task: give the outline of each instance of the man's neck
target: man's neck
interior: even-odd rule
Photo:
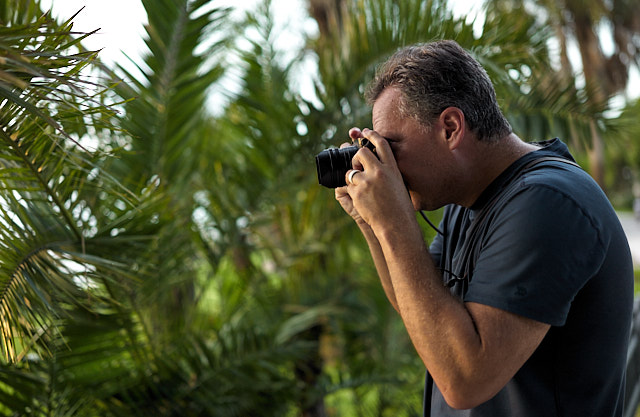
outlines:
[[[524,142],[512,133],[498,141],[490,143],[476,142],[475,156],[470,159],[471,166],[466,177],[468,186],[466,196],[459,204],[468,207],[472,206],[487,187],[503,172],[512,164],[523,156],[540,148]]]

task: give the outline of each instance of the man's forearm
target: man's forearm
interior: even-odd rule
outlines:
[[[398,305],[392,284],[388,268],[380,243],[369,225],[365,223],[358,223],[360,229],[368,244],[371,255],[382,285],[388,299],[396,311],[399,313]]]

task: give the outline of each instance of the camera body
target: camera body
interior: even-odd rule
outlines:
[[[341,187],[346,185],[345,176],[347,172],[352,168],[352,158],[357,153],[360,148],[366,147],[375,153],[375,147],[367,138],[358,138],[352,146],[341,148],[331,148],[321,151],[316,157],[316,164],[318,180],[319,184],[329,188],[334,188]]]

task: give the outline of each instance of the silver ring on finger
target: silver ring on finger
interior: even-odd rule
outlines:
[[[354,169],[350,171],[347,177],[347,182],[350,184],[354,184],[353,182],[353,178],[355,175],[356,174],[362,172],[359,170]]]

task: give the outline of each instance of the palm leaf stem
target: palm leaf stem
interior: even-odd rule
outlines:
[[[22,151],[21,147],[18,142],[17,137],[15,140],[5,132],[4,127],[0,128],[0,135],[6,144],[14,150],[14,154],[18,156],[28,168],[41,186],[43,191],[51,198],[53,202],[59,209],[61,214],[64,218],[66,223],[70,228],[80,243],[82,248],[82,251],[85,252],[85,242],[83,234],[76,225],[72,215],[67,209],[64,204],[59,198],[58,194],[52,189],[46,179],[41,175],[42,167],[36,167],[34,163],[27,157],[26,153]]]

